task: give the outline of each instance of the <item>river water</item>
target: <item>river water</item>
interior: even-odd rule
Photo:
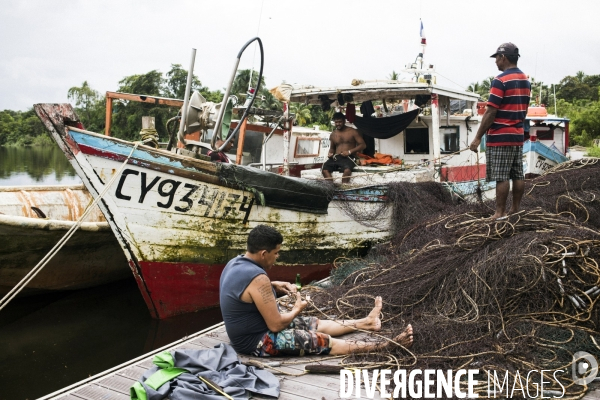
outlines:
[[[151,318],[134,280],[130,278],[118,282],[83,290],[16,298],[0,314],[0,400],[34,399],[46,395],[217,323],[222,320],[219,308],[184,315],[158,321]],[[42,148],[0,148],[0,186],[30,185],[79,184],[80,180],[60,150],[55,145]]]

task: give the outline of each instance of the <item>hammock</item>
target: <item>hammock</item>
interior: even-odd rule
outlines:
[[[418,116],[420,110],[418,108],[403,114],[400,114],[389,117],[380,118],[362,117],[355,116],[354,124],[363,135],[367,135],[379,139],[387,139],[395,136],[401,132]]]

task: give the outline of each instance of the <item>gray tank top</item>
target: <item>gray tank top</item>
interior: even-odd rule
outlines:
[[[233,347],[237,352],[249,354],[255,350],[260,340],[268,330],[266,323],[254,303],[243,302],[240,298],[244,291],[255,277],[261,274],[266,274],[262,267],[246,257],[239,256],[228,262],[220,277],[220,306],[227,333]]]

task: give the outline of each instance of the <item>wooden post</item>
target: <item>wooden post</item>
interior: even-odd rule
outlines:
[[[113,98],[107,96],[106,101],[106,106],[105,127],[105,135],[107,136],[111,136],[110,134],[111,126],[112,114]]]
[[[439,98],[438,94],[432,93],[431,96],[431,110],[432,124],[431,128],[432,132],[433,158],[433,163],[434,169],[441,162],[440,155],[440,133],[439,129],[440,123]],[[439,174],[436,180],[440,181]]]
[[[283,133],[283,168],[282,175],[289,176],[289,149],[291,130],[292,123],[289,118],[289,103],[284,101],[283,106],[284,123],[285,129]]]
[[[236,162],[237,166],[242,164],[243,150],[245,138],[247,119],[244,119],[244,120],[240,128],[238,140],[238,144],[236,156]]]
[[[155,129],[155,117],[147,116],[143,116],[142,119],[142,129]]]

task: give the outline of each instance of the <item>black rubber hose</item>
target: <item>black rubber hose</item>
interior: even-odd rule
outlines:
[[[168,144],[166,150],[170,151],[174,143],[175,139],[175,131],[171,132],[169,128],[169,124],[174,121],[180,119],[179,112],[178,115],[168,120],[166,124],[166,128],[168,135],[169,139]]]
[[[257,86],[254,94],[248,106],[244,112],[238,124],[234,130],[227,138],[223,144],[217,151],[222,151],[227,144],[232,140],[238,132],[244,121],[246,119],[258,93],[262,80],[264,61],[264,52],[262,42],[259,37],[255,37],[246,43],[242,48],[238,54],[237,58],[240,59],[243,53],[246,49],[252,42],[257,41],[259,45],[261,58],[260,68]],[[225,102],[225,107],[227,104]],[[215,126],[215,131],[217,128]]]

